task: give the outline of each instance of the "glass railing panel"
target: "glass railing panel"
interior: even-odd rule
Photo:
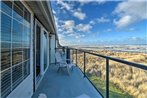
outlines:
[[[86,64],[86,75],[93,84],[104,97],[105,97],[106,93],[106,60],[103,58],[99,57],[86,53],[86,60],[85,58]]]
[[[137,68],[124,64],[113,61],[110,60],[109,75],[109,87],[110,85],[109,92],[110,98],[147,98],[147,71]]]
[[[84,52],[77,50],[77,65],[82,71],[83,72],[84,72],[83,67],[84,69]]]
[[[75,65],[76,63],[76,50],[74,50],[70,49],[70,55],[71,53],[70,58]]]

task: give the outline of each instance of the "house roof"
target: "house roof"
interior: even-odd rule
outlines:
[[[55,20],[54,19],[52,10],[51,6],[50,1],[25,1],[34,13],[35,14],[35,18],[36,16],[42,24],[47,30],[48,31],[52,34],[56,34],[57,32],[55,24]]]

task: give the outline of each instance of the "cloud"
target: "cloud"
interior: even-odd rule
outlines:
[[[125,43],[134,44],[147,44],[147,42],[146,38],[136,37],[131,37],[125,40],[128,41]]]
[[[64,35],[62,34],[58,34],[60,44],[64,46],[64,45],[68,45],[72,43],[71,42],[70,40],[66,40]]]
[[[99,17],[101,18],[96,18],[90,21],[89,20],[89,24],[94,25],[98,23],[106,23],[110,22],[110,19],[109,19],[105,17]]]
[[[65,20],[64,28],[68,31],[66,32],[72,33],[75,25],[75,22],[72,20],[68,20],[66,22]]]
[[[93,20],[92,19],[89,23],[92,25],[95,25],[95,21]]]
[[[68,11],[75,17],[81,20],[84,20],[86,18],[86,14],[82,12],[81,8],[78,8],[76,9],[73,7],[75,3],[72,1],[72,3],[66,2],[67,1],[57,0],[57,4],[61,5],[61,8],[59,9],[61,9],[63,13],[67,13],[65,12]],[[62,9],[67,9],[65,10]]]
[[[106,18],[102,17],[98,18],[95,20],[99,23],[105,23],[110,22],[110,20]]]
[[[56,19],[57,23],[56,21],[57,29],[59,34],[66,34],[68,36],[75,36],[73,37],[78,36],[75,38],[84,37],[84,35],[81,36],[80,33],[84,33],[91,32],[92,26],[90,23],[86,24],[78,24],[76,25],[74,20],[69,20],[63,21],[65,20],[60,20]]]
[[[111,32],[113,30],[109,28],[110,29],[105,30],[108,32]]]
[[[117,14],[119,17],[119,19],[118,20],[114,19],[114,24],[118,27],[116,28],[120,28],[128,26],[134,23],[138,22],[142,20],[147,19],[146,8],[147,10],[147,1],[125,1],[120,3],[119,3],[113,12],[113,14]]]
[[[127,26],[133,23],[134,22],[132,18],[132,16],[131,16],[128,15],[124,16],[117,21],[118,20],[114,20],[113,23],[119,28]]]
[[[59,4],[64,8],[67,10],[70,10],[71,8],[71,6],[67,3],[61,0],[57,0],[57,4]]]
[[[84,34],[76,33],[70,33],[72,34],[68,34],[67,36],[77,38],[75,39],[79,39],[85,37],[85,35]]]
[[[86,36],[84,34],[80,35],[82,34],[78,35],[75,36],[76,39],[79,39]]]
[[[82,6],[91,2],[93,1],[91,0],[78,0],[78,1],[80,4]]]
[[[59,27],[58,24],[58,18],[54,15],[55,22],[57,29]]]
[[[77,10],[77,11],[74,12],[73,15],[74,16],[81,20],[84,20],[86,18],[86,14],[82,12]]]
[[[103,3],[107,1],[105,0],[78,0],[78,3],[79,1],[82,7],[84,4],[92,3],[95,4],[103,4]]]
[[[79,31],[86,32],[90,32],[90,31],[92,28],[93,27],[89,24],[78,24],[77,26],[76,24],[76,29]]]
[[[129,31],[135,31],[135,28],[129,28]]]
[[[53,14],[56,14],[56,11],[53,9],[52,8]]]

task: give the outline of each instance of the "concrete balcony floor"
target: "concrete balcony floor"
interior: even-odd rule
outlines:
[[[54,65],[53,67],[53,65],[49,67],[44,76],[38,88],[34,94],[33,94],[32,98],[38,98],[39,94],[44,94],[48,97],[46,98],[74,98],[80,96],[80,95],[85,94],[89,96],[91,98],[102,98],[101,96],[92,85],[87,79],[88,78],[84,78],[82,73],[79,68],[75,67],[74,66],[73,71],[70,72],[70,76],[66,73],[66,69],[62,70],[64,71],[60,70],[61,71],[57,73],[57,71],[58,67]]]

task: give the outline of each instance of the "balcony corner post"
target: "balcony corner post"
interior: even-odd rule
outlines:
[[[86,73],[85,72],[86,68],[85,64],[86,66],[85,59],[85,51],[84,53],[84,77],[86,77]]]
[[[109,98],[109,60],[110,59],[106,58],[106,98]]]
[[[76,67],[77,65],[77,48],[76,50]]]

